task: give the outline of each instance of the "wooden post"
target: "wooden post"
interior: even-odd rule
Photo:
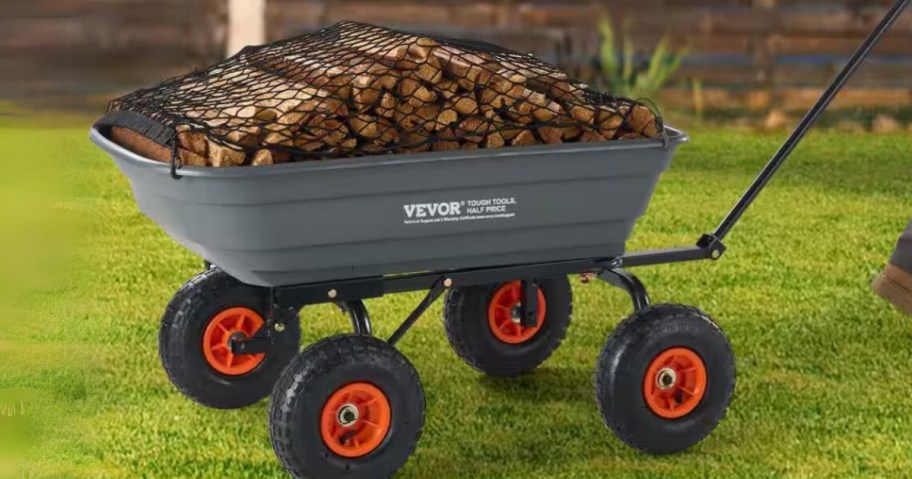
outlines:
[[[259,45],[265,43],[266,38],[265,31],[266,0],[228,0],[228,36],[226,50],[226,56],[232,56],[247,45]]]
[[[750,44],[752,63],[757,72],[755,92],[747,100],[750,108],[763,111],[768,115],[767,121],[774,120],[782,115],[781,111],[776,113],[777,106],[774,99],[776,95],[775,74],[775,58],[779,37],[777,29],[772,30],[751,36]],[[772,12],[777,8],[778,0],[752,0],[751,4],[752,8],[762,14]]]

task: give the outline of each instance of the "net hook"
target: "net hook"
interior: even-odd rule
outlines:
[[[170,174],[173,179],[178,180],[182,178],[182,175],[177,174],[177,170],[182,167],[182,163],[179,156],[177,147],[175,146],[172,150],[171,161],[171,165]]]

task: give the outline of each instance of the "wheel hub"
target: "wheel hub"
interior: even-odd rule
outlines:
[[[244,340],[253,336],[266,322],[259,313],[247,307],[233,307],[221,311],[212,318],[204,331],[202,349],[206,361],[216,372],[228,376],[237,376],[249,373],[258,367],[266,357],[265,353],[251,354],[235,354],[231,349],[231,341]]]
[[[347,403],[340,408],[337,416],[337,420],[340,426],[345,427],[350,427],[357,423],[360,416],[360,412],[355,404]]]
[[[658,374],[656,376],[656,383],[657,387],[663,390],[667,390],[673,388],[677,380],[677,374],[675,370],[671,368],[667,367],[659,370]]]
[[[665,419],[675,419],[683,417],[693,412],[699,405],[704,397],[708,382],[706,367],[699,355],[691,349],[682,347],[676,347],[664,351],[656,356],[649,365],[643,381],[643,392],[645,401],[649,409],[658,416]]]
[[[537,320],[534,326],[526,327],[522,325],[521,304],[522,287],[520,281],[512,281],[503,284],[496,289],[489,302],[488,311],[488,325],[495,338],[506,344],[520,344],[531,340],[540,330],[546,318],[546,303],[544,294],[541,288],[538,288]]]
[[[392,419],[391,406],[387,397],[377,386],[364,382],[355,382],[339,388],[330,396],[324,405],[320,421],[320,431],[324,444],[334,453],[341,457],[350,458],[360,457],[371,453],[380,446],[390,431]]]

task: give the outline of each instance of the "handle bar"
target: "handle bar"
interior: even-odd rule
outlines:
[[[897,0],[880,22],[859,47],[812,108],[808,112],[776,153],[769,161],[713,233],[702,235],[695,246],[636,252],[626,254],[616,262],[615,267],[649,265],[707,259],[718,260],[723,254],[726,248],[722,241],[815,123],[883,36],[895,22],[912,0]]]
[[[763,169],[736,204],[715,230],[714,237],[720,241],[725,237],[799,143],[841,90],[852,75],[909,4],[911,0],[898,0],[889,10],[885,16],[877,26],[869,35],[843,68],[816,103],[801,121],[786,141]]]

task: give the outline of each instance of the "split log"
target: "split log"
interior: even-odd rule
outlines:
[[[539,137],[546,143],[551,144],[555,144],[562,143],[563,132],[560,128],[551,126],[542,126],[537,128],[537,132]]]
[[[267,149],[262,149],[257,151],[254,155],[252,160],[251,165],[254,166],[270,165],[275,163],[273,157],[272,152]]]
[[[604,141],[608,139],[595,131],[588,130],[583,132],[578,141],[583,142],[591,142]]]
[[[457,135],[464,140],[471,143],[479,143],[483,141],[487,133],[490,126],[487,120],[484,118],[476,116],[469,116],[460,121],[456,129]]]
[[[431,147],[432,151],[445,151],[456,150],[460,148],[460,143],[457,139],[455,131],[450,127],[445,127],[440,133],[437,139],[432,143]]]
[[[654,114],[646,107],[639,105],[635,105],[626,117],[633,131],[640,136],[647,138],[658,138],[657,120]]]
[[[531,130],[521,130],[510,142],[511,146],[518,146],[533,145],[538,143],[538,142]]]
[[[484,141],[484,147],[490,149],[502,148],[505,144],[505,140],[501,133],[497,131],[490,131]]]
[[[209,162],[213,167],[226,167],[243,165],[246,158],[246,155],[244,151],[223,145],[207,137],[208,147],[207,145]]]
[[[451,97],[449,101],[445,104],[461,115],[476,115],[479,111],[478,102],[474,99],[472,94],[469,93]]]

